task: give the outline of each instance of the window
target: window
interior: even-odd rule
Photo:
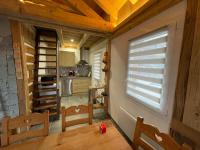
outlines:
[[[101,52],[96,53],[94,54],[93,63],[93,75],[94,79],[99,80],[101,79]]]
[[[158,110],[161,110],[161,105],[165,99],[165,83],[166,61],[166,54],[168,43],[168,31],[167,29],[163,29],[149,34],[136,39],[131,41],[129,45],[129,50],[128,69],[127,84],[127,88],[126,93],[130,96],[134,98],[138,101],[142,103]]]

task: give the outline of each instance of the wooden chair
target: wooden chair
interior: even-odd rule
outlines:
[[[62,131],[64,132],[66,127],[72,126],[85,123],[92,124],[92,107],[90,103],[88,106],[84,105],[74,106],[68,107],[70,108],[65,109],[65,107],[62,107]],[[81,114],[88,114],[88,117],[86,118],[81,118],[79,119],[66,121],[66,117],[78,115],[80,115]]]
[[[133,146],[134,150],[138,150],[139,146],[140,147],[146,150],[155,150],[155,148],[142,138],[141,135],[143,134],[159,145],[166,150],[188,150],[191,148],[187,148],[185,145],[181,146],[178,144],[177,144],[175,140],[167,134],[159,132],[159,130],[155,127],[151,125],[145,124],[143,122],[143,118],[139,117],[138,116],[137,121],[134,136],[133,142]]]
[[[2,146],[4,146],[17,142],[28,139],[33,138],[47,136],[49,131],[49,114],[50,113],[46,112],[41,114],[39,113],[33,113],[29,115],[23,115],[12,119],[8,117],[4,118],[2,122],[2,130],[3,132],[1,136],[1,142]],[[42,126],[35,126],[37,125],[44,125]],[[35,129],[32,128],[35,127]]]

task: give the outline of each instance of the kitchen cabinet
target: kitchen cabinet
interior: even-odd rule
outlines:
[[[73,79],[72,84],[72,94],[87,93],[88,93],[89,88],[91,84],[91,78],[87,77],[77,77]]]

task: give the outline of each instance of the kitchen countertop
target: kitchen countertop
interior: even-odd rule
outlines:
[[[74,76],[64,76],[62,75],[59,77],[64,78],[71,79],[82,78],[80,79],[87,78],[92,78],[90,77],[86,77]]]

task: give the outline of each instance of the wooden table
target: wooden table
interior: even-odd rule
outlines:
[[[100,134],[99,131],[99,123],[88,126],[83,127],[73,130],[67,131],[62,133],[49,135],[49,136],[32,141],[21,143],[23,144],[14,144],[7,147],[1,148],[0,149],[5,150],[132,150],[131,146],[129,145],[123,137],[114,126],[111,121],[106,121],[107,127],[107,132],[104,134]]]

